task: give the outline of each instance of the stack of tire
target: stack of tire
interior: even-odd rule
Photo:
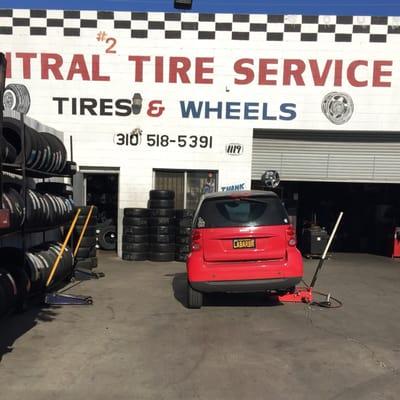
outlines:
[[[26,271],[28,274],[31,284],[31,293],[41,293],[45,291],[46,284],[54,264],[62,247],[62,243],[56,242],[47,242],[31,249],[25,253],[26,264]],[[74,262],[72,250],[68,247],[66,247],[58,265],[56,272],[51,281],[51,287],[56,287],[67,281],[72,277]]]
[[[25,124],[25,154],[22,153],[22,145],[20,127],[20,121],[16,119],[4,117],[3,134],[4,140],[1,144],[5,162],[20,164],[25,158],[26,167],[40,171],[56,174],[61,174],[65,172],[67,161],[67,155],[65,147],[61,140],[56,136],[46,132],[38,132]]]
[[[0,257],[2,261],[0,268],[0,317],[14,310],[22,309],[26,301],[31,290],[31,283],[30,278],[24,267],[24,255],[21,249],[7,247],[0,249]]]
[[[98,264],[96,242],[96,233],[97,217],[98,211],[97,207],[93,207],[93,210],[85,232],[76,255],[76,267],[80,268],[89,269],[96,268]],[[80,206],[81,211],[74,229],[74,246],[76,246],[82,232],[91,207],[89,206]]]
[[[175,194],[173,191],[165,190],[151,190],[149,193],[148,209],[149,215],[149,232],[150,236],[148,256],[148,260],[153,261],[174,261],[175,257],[175,219],[174,202]]]
[[[122,259],[129,261],[146,261],[149,248],[148,212],[147,208],[125,208],[124,211],[122,245]]]
[[[58,242],[48,242],[29,250],[24,254],[23,250],[19,248],[7,247],[0,249],[0,258],[3,260],[0,268],[0,316],[7,314],[14,310],[18,310],[23,309],[30,295],[45,293],[46,284],[54,264],[63,245]],[[61,258],[56,271],[52,279],[50,287],[55,288],[59,287],[65,282],[71,279],[73,271],[73,259],[72,250],[66,247]]]
[[[176,235],[175,237],[176,243],[176,247],[175,260],[178,261],[185,262],[190,251],[191,228],[194,211],[187,209],[176,209],[175,212]]]
[[[67,223],[72,219],[73,213],[73,202],[69,197],[65,197],[58,194],[48,193],[40,189],[40,184],[38,190],[26,189],[26,209],[24,206],[24,199],[22,193],[22,186],[20,182],[10,180],[5,182],[2,203],[2,207],[10,210],[10,228],[1,231],[1,233],[5,233],[18,231],[24,223],[25,228],[33,230],[39,230],[43,228],[47,228],[59,226]],[[63,188],[67,185],[61,184]]]

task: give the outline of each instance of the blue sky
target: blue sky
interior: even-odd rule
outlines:
[[[352,15],[381,15],[400,16],[400,0],[305,0],[277,0],[271,1],[263,0],[193,0],[192,12],[219,12],[285,14],[301,14],[310,15],[315,14]],[[68,1],[56,0],[0,0],[0,8],[21,8],[44,9],[68,9],[81,10],[85,9],[104,10],[154,11],[174,11],[173,0],[72,0]]]

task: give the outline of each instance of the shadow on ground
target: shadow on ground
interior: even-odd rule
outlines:
[[[245,293],[241,294],[225,293],[215,293],[211,294],[206,294],[203,298],[203,306],[208,306],[217,307],[224,306],[261,307],[281,306],[283,304],[273,297],[269,297],[262,293]],[[183,306],[187,308],[187,273],[177,273],[173,275],[172,286],[175,299],[180,302]]]
[[[14,348],[13,345],[16,340],[34,327],[40,322],[50,322],[54,320],[57,314],[53,305],[51,309],[40,307],[36,305],[24,312],[19,313],[4,317],[0,321],[0,364],[3,360],[3,356],[8,353],[12,352]]]

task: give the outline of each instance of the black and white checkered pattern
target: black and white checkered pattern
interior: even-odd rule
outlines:
[[[0,35],[28,34],[34,36],[58,35],[78,37],[95,30],[115,30],[133,38],[141,39],[152,38],[165,39],[214,40],[219,39],[247,41],[251,40],[266,41],[291,41],[314,42],[320,41],[337,42],[376,42],[384,43],[394,40],[400,40],[400,17],[336,16],[267,15],[259,14],[215,14],[193,13],[135,12],[37,10],[2,9],[0,13]]]

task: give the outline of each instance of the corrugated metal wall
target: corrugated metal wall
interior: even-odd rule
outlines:
[[[400,183],[400,132],[378,132],[334,131],[327,132],[315,131],[275,131],[255,130],[253,137],[252,172],[252,179],[258,180],[264,171],[270,169],[277,170],[283,180],[307,181],[369,182],[383,182]]]

